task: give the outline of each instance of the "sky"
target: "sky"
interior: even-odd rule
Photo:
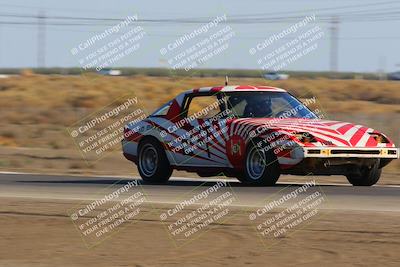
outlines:
[[[381,70],[388,72],[400,70],[400,1],[354,0],[288,0],[272,1],[252,0],[242,1],[234,0],[170,1],[84,0],[57,1],[53,0],[0,0],[0,68],[38,67],[38,45],[45,53],[45,67],[78,67],[80,56],[72,55],[71,50],[86,40],[118,23],[118,21],[88,21],[99,25],[82,25],[81,21],[75,25],[64,25],[76,23],[70,18],[108,18],[123,19],[129,16],[137,15],[139,20],[135,25],[141,26],[146,35],[140,40],[140,49],[118,60],[112,67],[173,67],[168,62],[168,56],[163,56],[159,51],[181,36],[192,32],[212,19],[225,14],[227,19],[225,23],[217,26],[216,30],[229,26],[234,36],[228,40],[229,47],[214,56],[198,68],[260,69],[259,58],[297,37],[301,32],[289,35],[278,41],[272,46],[255,55],[249,54],[249,50],[273,35],[281,32],[307,16],[316,15],[316,20],[304,27],[304,31],[318,25],[323,35],[317,42],[317,48],[284,67],[283,70],[326,71],[330,70],[331,37],[331,18],[338,18],[338,71],[374,72]],[[39,14],[54,18],[46,20],[44,43],[38,41],[38,29],[37,18],[31,17]],[[140,22],[141,19],[152,20],[168,19],[176,22]],[[197,23],[180,23],[177,19],[187,21],[191,19],[200,21]],[[204,34],[191,41],[195,43],[208,35]],[[175,57],[180,52],[183,47],[174,51]],[[106,38],[117,38],[118,34]],[[257,18],[262,20],[256,23]]]

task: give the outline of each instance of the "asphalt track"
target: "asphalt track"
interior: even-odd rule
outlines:
[[[0,197],[12,197],[40,199],[75,200],[96,200],[134,180],[140,182],[140,189],[144,191],[147,197],[146,201],[150,203],[167,204],[178,204],[184,199],[188,199],[214,185],[219,181],[228,181],[228,185],[219,189],[221,193],[230,190],[236,197],[236,201],[231,205],[242,207],[263,207],[269,201],[278,199],[305,184],[295,184],[279,183],[273,187],[258,187],[244,186],[235,180],[215,178],[207,180],[203,179],[172,177],[168,183],[163,185],[156,185],[142,184],[138,178],[132,177],[82,176],[46,175],[17,173],[0,173]],[[346,210],[385,211],[400,212],[400,186],[390,186],[354,187],[346,185],[318,183],[314,187],[310,187],[308,194],[318,191],[324,195],[326,201],[321,209]]]

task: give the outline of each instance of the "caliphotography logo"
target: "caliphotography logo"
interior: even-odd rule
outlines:
[[[217,224],[225,222],[234,216],[234,212],[231,210],[231,206],[239,204],[236,196],[228,182],[224,181],[220,181],[211,186],[204,184],[194,189],[190,194],[186,194],[179,198],[176,204],[170,208],[166,208],[160,215],[160,221],[164,223],[165,229],[176,247],[180,247],[187,244],[213,228]]]

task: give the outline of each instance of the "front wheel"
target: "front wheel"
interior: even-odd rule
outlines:
[[[245,159],[244,165],[244,170],[243,174],[236,176],[240,181],[246,184],[254,185],[269,186],[274,185],[280,177],[280,168],[279,163],[275,155],[271,149],[265,149],[256,145],[252,142],[248,147]]]
[[[145,182],[152,183],[163,183],[167,182],[170,177],[172,173],[172,169],[170,165],[164,150],[159,142],[153,139],[148,139],[141,142],[139,146],[138,169],[140,175]]]
[[[359,174],[352,174],[346,175],[347,178],[350,183],[354,186],[371,186],[375,184],[379,181],[381,175],[382,169],[379,169],[379,161],[377,161],[373,166],[369,167],[365,167],[361,169]]]

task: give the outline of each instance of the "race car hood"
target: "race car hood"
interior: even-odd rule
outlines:
[[[326,120],[316,119],[288,118],[290,119],[268,118],[240,118],[232,121],[231,128],[231,134],[246,135],[251,138],[257,136],[261,137],[269,132],[278,131],[282,133],[292,135],[295,133],[310,133],[318,141],[314,145],[330,146],[351,147],[394,147],[394,145],[386,136],[371,128],[362,125],[358,125],[346,122]],[[372,134],[382,134],[387,141],[386,143],[378,143]]]

